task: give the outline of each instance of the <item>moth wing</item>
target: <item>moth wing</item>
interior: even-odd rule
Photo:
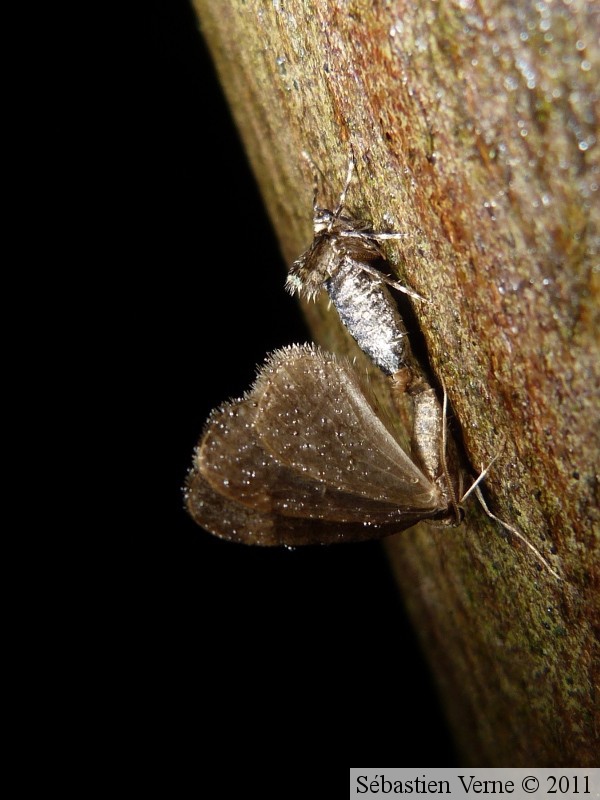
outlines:
[[[185,493],[188,510],[197,523],[218,536],[247,543],[271,545],[295,545],[372,539],[397,533],[434,514],[436,509],[405,509],[384,498],[374,498],[338,489],[321,480],[313,478],[303,470],[283,464],[270,452],[264,448],[260,426],[255,423],[260,413],[260,386],[241,399],[227,403],[211,414],[194,457],[194,463],[187,480]]]
[[[271,453],[279,463],[340,492],[391,504],[406,511],[434,512],[440,509],[440,494],[438,489],[422,472],[403,449],[377,411],[377,401],[368,383],[360,380],[348,363],[322,351],[309,347],[295,346],[275,352],[260,372],[252,394],[258,404],[255,426],[258,430],[261,447]]]
[[[422,511],[406,514],[395,503],[341,491],[294,468],[281,463],[263,447],[258,422],[260,418],[260,406],[253,392],[243,398],[226,404],[212,413],[195,453],[193,467],[188,480],[187,490],[188,508],[192,503],[196,474],[201,475],[203,480],[213,491],[233,504],[251,509],[258,514],[326,520],[342,523],[358,523],[363,526],[393,523],[398,531],[413,524],[424,516]]]
[[[195,454],[194,467],[214,490],[234,502],[249,507],[263,514],[280,513],[287,516],[322,517],[329,515],[340,521],[347,521],[345,507],[358,518],[364,510],[356,508],[352,498],[340,497],[332,498],[333,491],[321,483],[281,463],[262,447],[258,428],[255,424],[258,408],[254,395],[250,394],[240,400],[230,402],[212,413]]]
[[[358,522],[340,522],[317,518],[284,516],[278,513],[263,513],[245,505],[238,503],[214,490],[199,470],[193,470],[189,475],[186,490],[186,502],[189,513],[198,524],[213,534],[228,540],[245,544],[268,546],[287,546],[291,547],[315,544],[330,544],[368,540],[391,535],[412,526],[417,520],[409,517],[382,524]]]

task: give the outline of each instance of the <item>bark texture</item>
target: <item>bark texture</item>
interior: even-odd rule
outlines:
[[[473,473],[500,453],[484,485],[494,513],[518,527],[564,577],[562,583],[543,570],[519,540],[499,536],[500,529],[470,502],[465,524],[457,530],[420,526],[386,543],[404,596],[431,662],[464,758],[473,766],[582,766],[598,764],[600,725],[600,595],[598,474],[600,145],[598,138],[600,69],[598,4],[583,0],[505,3],[501,0],[350,2],[290,0],[194,0],[198,15],[288,265],[311,241],[312,173],[300,154],[307,150],[331,183],[329,202],[333,204],[343,183],[350,150],[357,160],[357,173],[348,204],[377,227],[407,232],[408,239],[386,243],[386,252],[400,279],[431,302],[412,304],[434,373],[447,387],[465,455]],[[348,349],[348,341],[324,302],[306,308],[315,338],[329,350]]]

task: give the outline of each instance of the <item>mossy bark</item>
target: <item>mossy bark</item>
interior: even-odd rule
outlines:
[[[471,766],[590,766],[598,762],[600,689],[600,595],[598,474],[600,145],[598,128],[600,67],[598,6],[581,0],[543,4],[531,2],[386,2],[194,0],[200,21],[288,264],[311,242],[312,175],[300,152],[306,149],[331,182],[331,203],[342,185],[350,152],[357,158],[357,176],[348,204],[378,227],[407,232],[407,239],[386,243],[386,252],[400,279],[430,301],[413,305],[433,371],[446,385],[466,456],[474,474],[500,452],[486,482],[487,499],[496,514],[519,528],[565,578],[561,583],[544,570],[518,540],[502,538],[498,527],[471,503],[462,529],[419,527],[388,540],[388,550],[404,596],[434,669],[461,751]],[[333,313],[318,303],[306,309],[316,340],[335,351],[348,346]]]

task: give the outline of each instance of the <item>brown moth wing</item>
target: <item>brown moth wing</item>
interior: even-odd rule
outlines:
[[[270,476],[274,468],[274,461],[260,446],[254,423],[258,405],[251,392],[240,399],[228,402],[211,413],[194,456],[193,468],[201,473],[214,490],[223,496],[263,513],[270,513],[272,509]]]
[[[360,380],[350,365],[330,354],[310,347],[295,346],[278,351],[272,355],[258,377],[253,394],[259,402],[255,425],[259,428],[261,446],[269,451],[279,462],[336,490],[391,504],[404,511],[436,512],[445,507],[438,488],[424,475],[402,448],[376,411],[377,402],[367,382]]]
[[[358,522],[368,524],[382,524],[403,520],[404,516],[394,503],[340,491],[295,469],[281,463],[262,447],[259,426],[254,423],[260,416],[260,406],[256,400],[256,393],[252,392],[245,397],[226,404],[212,413],[195,454],[193,471],[199,472],[214,491],[236,504],[252,509],[260,515],[277,514],[289,517],[301,517],[342,522]],[[413,524],[422,516],[422,511],[405,517]]]
[[[380,525],[355,522],[340,523],[321,519],[282,516],[276,513],[264,514],[233,501],[213,490],[199,471],[195,470],[189,474],[186,490],[186,502],[189,513],[197,523],[211,533],[222,538],[239,543],[264,546],[286,546],[290,547],[319,544],[331,544],[369,540],[398,533],[415,524],[419,519],[404,519]]]
[[[291,347],[271,355],[250,393],[212,412],[197,450],[186,486],[186,504],[193,519],[212,533],[239,542],[267,545],[296,545],[372,539],[400,532],[422,519],[436,516],[440,511],[437,490],[409,459],[373,409],[378,406],[372,396],[369,402],[363,394],[370,391],[368,385],[362,385],[349,365],[312,347]],[[399,480],[401,485],[395,496],[407,496],[410,502],[401,502],[388,494]],[[291,432],[286,423],[276,436],[281,418],[294,420]],[[287,447],[287,438],[296,442],[299,430],[300,444]],[[320,470],[313,467],[315,452]],[[279,447],[283,455],[272,452]]]

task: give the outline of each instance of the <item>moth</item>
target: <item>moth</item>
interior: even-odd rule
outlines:
[[[349,159],[345,182],[334,210],[321,207],[318,202],[320,170],[305,151],[303,156],[313,168],[313,240],[309,247],[291,266],[286,283],[287,291],[313,301],[321,290],[325,289],[344,326],[373,364],[391,379],[392,399],[401,408],[403,394],[408,390],[414,403],[415,416],[412,449],[430,476],[437,476],[446,464],[447,453],[440,457],[439,446],[445,421],[435,392],[420,366],[412,355],[404,322],[389,287],[393,288],[416,299],[426,301],[421,296],[392,278],[381,244],[384,240],[404,238],[406,233],[375,231],[370,223],[351,214],[346,207],[346,200],[355,169],[354,156]],[[446,475],[447,486],[451,484],[450,477]]]
[[[345,183],[334,211],[318,205],[319,184],[317,167],[307,153],[302,153],[312,166],[314,178],[313,201],[313,240],[310,246],[291,266],[286,283],[287,290],[307,300],[314,300],[321,290],[325,289],[344,326],[375,365],[388,375],[394,375],[404,367],[406,360],[406,329],[388,286],[419,300],[425,301],[423,297],[392,278],[381,244],[385,240],[406,238],[406,233],[374,231],[371,224],[345,211],[347,195],[355,168],[354,158],[350,158]]]
[[[463,495],[463,470],[457,466],[447,435],[447,395],[440,405],[436,393],[412,355],[403,321],[387,286],[391,286],[419,300],[425,299],[380,270],[386,264],[380,241],[403,237],[402,233],[374,231],[371,225],[343,211],[355,164],[350,159],[346,180],[335,211],[317,205],[318,185],[316,170],[313,201],[313,243],[291,267],[286,284],[288,290],[311,300],[325,287],[345,326],[371,360],[388,378],[376,395],[366,375],[361,377],[349,362],[311,346],[291,346],[270,355],[249,392],[211,412],[184,487],[187,509],[198,524],[219,537],[247,544],[290,547],[379,538],[398,533],[423,520],[445,525],[459,525],[463,517],[462,502],[474,491],[488,515],[524,542],[554,576],[561,579],[542,555],[519,531],[492,514],[478,488],[491,463]],[[409,447],[403,441],[395,411],[400,395],[408,391],[413,402],[413,423]]]
[[[455,500],[461,484],[460,475],[432,474],[417,452],[409,455],[402,445],[389,387],[377,396],[366,374],[361,377],[349,362],[314,347],[294,345],[270,354],[249,393],[212,411],[197,449],[185,489],[186,507],[198,524],[220,537],[248,544],[297,546],[307,544],[365,540],[394,534],[426,519],[444,523],[461,521]]]
[[[345,182],[334,210],[321,207],[318,202],[320,171],[309,155],[303,151],[303,156],[313,168],[313,240],[310,246],[293,264],[289,271],[286,286],[288,291],[310,301],[325,289],[343,324],[360,348],[383,373],[389,376],[393,401],[399,406],[399,397],[408,389],[414,404],[414,425],[412,450],[431,477],[444,472],[447,487],[451,487],[446,438],[446,394],[444,388],[444,407],[438,402],[437,395],[421,366],[412,354],[403,320],[388,287],[392,287],[418,301],[428,302],[425,298],[393,279],[380,243],[386,240],[406,238],[407,233],[375,231],[371,224],[351,214],[345,206],[355,167],[353,155],[349,160]],[[490,511],[478,486],[489,469],[490,464],[481,473],[461,501],[474,491],[487,515],[524,542],[554,576],[560,578],[537,549],[517,529],[501,520]],[[457,494],[450,497],[457,521],[459,520]]]

